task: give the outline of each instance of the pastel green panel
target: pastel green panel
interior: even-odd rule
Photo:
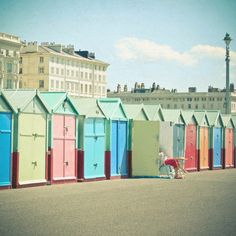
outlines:
[[[132,132],[133,120],[129,120],[128,123],[128,144],[127,148],[128,150],[132,150]]]
[[[83,116],[79,116],[78,121],[78,127],[77,131],[78,129],[77,135],[78,133],[78,147],[80,150],[84,149],[84,127],[85,119],[84,121],[85,117]]]
[[[45,165],[46,143],[46,115],[42,114],[20,114],[19,119],[19,180],[20,184],[32,183],[37,182],[41,182],[45,181]]]
[[[132,149],[132,176],[157,176],[159,173],[158,169],[159,169],[158,165],[159,143],[159,123],[155,121],[133,121],[132,138],[133,136]]]
[[[45,111],[46,111],[44,106],[43,106],[41,101],[40,101],[38,97],[33,97],[35,98],[31,100],[31,101],[23,110],[24,113],[45,113]]]
[[[111,122],[113,122],[109,119],[106,119],[105,123],[106,121],[106,146],[105,144],[106,148],[106,151],[110,151],[111,149]]]
[[[60,104],[54,112],[54,113],[61,114],[69,114],[73,115],[77,113],[75,111],[74,109],[71,105],[69,101],[67,100],[64,104],[64,102]]]
[[[172,122],[160,122],[160,151],[164,152],[168,157],[173,157],[173,127],[174,129]]]
[[[136,118],[134,119],[139,120],[144,120],[142,121],[148,120],[144,112],[143,111],[142,109],[138,114]]]
[[[0,95],[0,111],[3,112],[11,112],[11,110],[2,97]]]

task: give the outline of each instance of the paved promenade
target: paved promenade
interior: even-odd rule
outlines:
[[[0,191],[0,236],[22,235],[26,236],[41,235],[103,235],[136,235],[169,235],[190,236],[194,235],[219,236],[236,235],[236,169],[228,169],[230,170],[208,171],[188,174],[184,180],[144,179],[134,179],[107,181],[84,183],[59,185],[21,189]]]

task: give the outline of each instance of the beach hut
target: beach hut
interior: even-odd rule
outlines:
[[[186,125],[186,129],[185,150],[185,169],[189,171],[196,171],[197,169],[198,158],[197,151],[197,122],[194,116],[194,115],[193,111],[183,110],[181,113],[183,117],[184,121]]]
[[[98,105],[107,119],[106,123],[106,151],[105,155],[106,163],[105,162],[106,168],[106,179],[114,178],[127,177],[128,175],[127,147],[128,143],[128,120],[122,104],[120,98],[105,98],[103,99],[98,99]]]
[[[89,180],[101,180],[106,179],[105,172],[105,155],[106,125],[106,120],[105,116],[99,107],[98,108],[97,100],[93,98],[79,98],[75,99],[72,99],[79,113],[79,127],[78,131],[79,135],[78,144],[78,181]]]
[[[211,110],[212,111],[207,111],[207,115],[210,128],[209,133],[210,138],[209,149],[209,163],[210,169],[221,168],[222,168],[222,161],[223,133],[223,123],[220,112]]]
[[[2,91],[0,91],[0,189],[6,189],[11,188],[12,182],[12,154],[13,148],[12,150],[13,132],[13,121],[14,115],[17,111],[11,106],[4,95]]]
[[[234,125],[231,115],[224,115],[222,113],[222,118],[224,127],[223,132],[223,139],[224,137],[223,144],[223,168],[224,168],[234,167]]]
[[[48,163],[49,169],[48,176],[48,180],[51,184],[55,183],[72,182],[77,181],[77,123],[77,118],[78,113],[71,100],[65,92],[41,92],[41,98],[45,105],[49,108],[50,112],[50,117],[48,126],[49,128],[49,146],[48,144],[49,154]]]
[[[47,164],[46,160],[47,156],[47,118],[49,111],[46,106],[42,102],[40,96],[36,90],[5,90],[4,94],[10,104],[17,112],[14,119],[14,130],[13,153],[13,164],[12,183],[13,187],[20,187],[27,186],[42,185],[47,183]]]
[[[180,111],[181,110],[167,109],[162,109],[163,122],[160,122],[160,147],[161,151],[163,151],[170,157],[184,157],[185,143],[185,125],[184,120]]]
[[[132,173],[130,173],[130,176],[135,177],[148,177],[157,176],[159,170],[157,161],[159,152],[159,122],[155,121],[150,121],[146,110],[144,104],[124,104],[124,108],[128,118],[129,118],[129,142],[130,158],[132,157],[131,165]]]
[[[206,169],[209,169],[209,123],[207,117],[206,111],[202,111],[198,110],[200,111],[194,111],[194,116],[197,122],[198,130],[198,171]]]

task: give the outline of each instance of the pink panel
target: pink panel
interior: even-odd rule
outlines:
[[[233,165],[233,148],[234,142],[233,137],[233,133],[232,129],[226,129],[226,141],[225,145],[226,143],[225,149],[226,155],[225,157],[226,167],[232,167]]]
[[[197,139],[197,130],[195,125],[189,125],[187,126],[186,139],[186,150],[185,155],[186,159],[185,164],[185,168],[188,170],[196,170],[197,168],[196,148],[197,144],[196,141],[197,143],[196,137]]]
[[[53,133],[54,139],[63,139],[64,137],[64,116],[62,115],[54,115],[53,122]]]
[[[68,139],[68,138],[71,139],[75,139],[76,133],[76,120],[74,116],[65,116],[65,138]]]
[[[62,115],[55,115],[53,121],[53,150],[54,148],[53,157],[53,165],[52,170],[53,168],[53,173],[52,177],[55,178],[60,178],[64,177],[64,116]]]
[[[76,149],[75,144],[76,143],[75,140],[65,140],[65,161],[64,166],[65,170],[64,175],[65,173],[65,177],[75,177],[76,175],[75,171],[76,173],[75,153]]]
[[[64,142],[62,138],[62,140],[54,139],[54,143],[53,158],[53,168],[52,178],[62,178],[64,175],[63,171],[64,167],[63,165],[64,161]]]

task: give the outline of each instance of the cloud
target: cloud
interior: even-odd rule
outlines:
[[[208,45],[195,45],[189,50],[185,52],[179,52],[167,45],[163,45],[149,40],[144,39],[140,39],[132,37],[126,37],[128,38],[123,38],[118,41],[115,46],[119,57],[124,60],[131,60],[158,61],[162,60],[171,61],[175,61],[185,65],[195,65],[201,60],[205,58],[220,59],[225,57],[225,48]],[[236,67],[236,52],[230,50],[231,65]]]

